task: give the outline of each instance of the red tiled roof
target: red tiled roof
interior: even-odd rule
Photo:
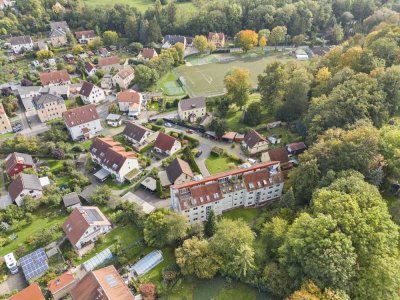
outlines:
[[[209,32],[208,36],[208,40],[211,40],[214,36],[218,36],[218,38],[220,41],[224,40],[225,36],[224,33]]]
[[[86,62],[85,64],[85,68],[87,72],[88,72],[92,71],[95,67],[94,65],[89,62]]]
[[[272,149],[268,151],[268,154],[271,161],[279,161],[282,163],[284,163],[289,162],[289,158],[287,150],[284,148],[275,148],[277,149]]]
[[[42,293],[40,287],[38,283],[35,282],[30,285],[13,296],[7,299],[10,300],[45,300],[45,298]]]
[[[140,102],[140,93],[137,92],[132,90],[128,90],[130,91],[126,91],[120,92],[116,95],[118,103],[119,102],[131,102],[139,104]]]
[[[161,149],[163,151],[167,151],[171,150],[175,143],[176,139],[162,132],[160,132],[157,137],[155,143],[154,147]]]
[[[87,123],[96,120],[100,118],[94,104],[90,104],[83,106],[74,108],[63,112],[63,116],[65,124],[69,127],[72,127]]]
[[[47,288],[48,286],[48,289],[53,295],[61,290],[67,286],[73,283],[75,279],[73,275],[70,271],[68,271],[66,272],[54,279],[49,282],[48,283]]]
[[[51,83],[55,84],[60,83],[62,83],[70,81],[70,77],[67,71],[68,70],[61,70],[57,71],[53,71],[46,73],[41,73],[40,75],[40,79],[43,86],[45,86]]]
[[[14,153],[9,154],[6,158],[4,162],[5,169],[8,174],[11,174],[14,169],[17,165],[18,164],[22,164],[28,166],[34,167],[34,163],[31,155],[23,153],[14,152]]]
[[[127,65],[129,66],[125,66],[116,74],[123,79],[125,79],[131,75],[134,74],[134,70],[131,66]]]
[[[117,56],[110,56],[112,57],[107,57],[99,58],[98,63],[99,66],[101,67],[113,65],[118,64],[118,66],[120,62],[120,58]]]
[[[291,151],[296,151],[306,149],[307,147],[304,142],[300,142],[296,143],[293,143],[286,145],[286,147],[291,149]]]
[[[82,86],[80,90],[80,95],[82,95],[86,97],[89,97],[92,91],[95,86],[95,85],[91,83],[86,81],[82,81]]]
[[[156,53],[155,49],[151,48],[143,48],[142,51],[142,55],[144,58],[151,59],[157,55],[157,51]]]

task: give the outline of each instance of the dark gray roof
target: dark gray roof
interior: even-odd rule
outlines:
[[[94,87],[94,83],[93,85],[92,83],[85,81],[84,80],[82,86],[80,90],[80,95],[87,97],[89,97]]]
[[[12,199],[15,200],[24,189],[33,190],[38,190],[42,191],[43,189],[40,183],[40,181],[37,175],[35,174],[30,174],[20,173],[16,179],[12,182],[11,183],[9,187],[9,193]]]
[[[151,132],[151,130],[140,125],[136,124],[132,122],[128,122],[122,134],[128,137],[129,138],[134,140],[138,142],[141,141],[141,140],[146,132],[149,131]]]
[[[264,142],[267,140],[262,136],[259,133],[253,129],[249,129],[251,130],[245,135],[244,140],[244,141],[248,147],[252,148],[260,142]]]
[[[167,42],[168,42],[172,45],[174,45],[179,42],[184,44],[185,42],[186,44],[186,38],[184,36],[174,35],[166,35],[164,38],[164,43]]]
[[[69,207],[78,204],[80,204],[80,199],[77,193],[76,192],[72,192],[63,196],[63,202],[65,207]]]
[[[32,40],[30,36],[20,36],[18,37],[12,37],[10,40],[11,45],[18,45],[31,44],[32,42]]]
[[[188,163],[182,159],[176,158],[170,164],[167,168],[166,171],[168,178],[173,185],[175,181],[182,173],[183,173],[193,178],[193,174],[191,169]]]
[[[44,105],[45,104],[55,102],[59,103],[63,103],[64,101],[64,99],[62,97],[56,96],[52,94],[42,94],[42,95],[38,97],[34,100],[36,107],[36,109],[42,109]]]
[[[51,30],[60,30],[66,33],[67,32],[69,31],[69,27],[67,23],[65,21],[61,21],[59,22],[50,22],[50,26]]]
[[[206,107],[206,101],[205,97],[201,96],[199,97],[192,98],[180,100],[179,105],[182,111],[184,111],[198,108],[202,108]]]

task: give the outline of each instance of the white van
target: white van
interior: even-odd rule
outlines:
[[[10,253],[6,255],[5,254],[4,258],[7,268],[10,270],[11,274],[15,274],[18,273],[18,265],[16,260],[13,254],[14,253]]]

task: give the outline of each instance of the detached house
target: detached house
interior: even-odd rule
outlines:
[[[35,168],[35,164],[31,155],[23,153],[14,152],[10,154],[9,154],[4,161],[4,164],[6,172],[8,176],[12,177],[20,173],[25,169],[30,168]]]
[[[155,142],[154,149],[155,151],[164,155],[172,155],[176,152],[181,149],[181,142],[172,137],[164,133],[160,132],[159,133]]]
[[[114,176],[116,181],[121,183],[125,181],[125,176],[131,172],[139,169],[139,166],[136,153],[129,151],[125,151],[125,149],[119,142],[115,142],[112,138],[108,137],[102,138],[96,137],[91,146],[89,150],[93,161],[102,167],[102,169],[94,175],[101,181],[103,181],[110,175]]]
[[[67,33],[71,31],[70,30],[68,24],[64,21],[60,21],[62,22],[51,22],[50,25],[50,31],[49,36],[50,42],[53,46],[54,47],[59,47],[68,44],[68,42]]]
[[[179,101],[178,106],[178,114],[181,120],[189,121],[190,122],[194,122],[199,118],[204,118],[206,115],[206,101],[205,97],[201,96],[202,97],[198,97],[187,99],[183,99]]]
[[[105,100],[106,96],[104,90],[89,82],[85,81],[84,80],[82,86],[80,90],[80,94],[82,101],[86,104],[95,104]]]
[[[298,143],[293,143],[286,145],[286,148],[290,155],[291,154],[297,155],[303,153],[307,148],[307,147],[304,142],[296,142]]]
[[[39,179],[36,174],[30,174],[20,173],[11,183],[8,190],[11,198],[19,207],[23,204],[23,198],[26,196],[30,196],[35,199],[40,199],[43,194],[43,188]]]
[[[250,129],[250,131],[246,134],[242,143],[242,148],[250,154],[255,154],[264,151],[268,150],[268,141],[256,131],[252,129]]]
[[[96,74],[97,70],[97,69],[92,63],[88,62],[86,62],[85,65],[85,72],[88,76],[92,76]]]
[[[53,71],[44,73],[42,73],[39,75],[42,86],[53,85],[60,85],[71,84],[70,76],[69,75],[67,71],[68,70],[61,70],[57,71]]]
[[[6,113],[2,104],[0,102],[0,134],[4,134],[10,132],[12,132],[12,127],[8,117]]]
[[[127,65],[128,66],[124,66],[113,78],[113,82],[114,86],[118,86],[117,85],[122,89],[128,89],[131,83],[135,76],[135,74],[134,70],[131,66]]]
[[[175,158],[169,165],[165,171],[159,172],[159,176],[162,187],[169,187],[169,186],[183,183],[187,182],[192,181],[194,176],[192,171],[188,163],[180,158]]]
[[[224,33],[210,32],[209,31],[208,38],[208,42],[213,44],[217,47],[224,47],[225,43],[225,37]]]
[[[100,269],[91,271],[82,278],[72,290],[70,294],[73,300],[132,300],[136,299],[113,265],[111,265]]]
[[[155,140],[159,132],[155,132],[141,125],[133,123],[134,122],[128,122],[122,134],[128,141],[132,143],[133,148],[138,151],[141,151],[139,150]]]
[[[94,31],[92,30],[86,30],[88,31],[83,31],[75,32],[75,36],[76,38],[80,44],[88,44],[88,43],[96,38],[96,35]]]
[[[82,139],[86,139],[94,137],[98,132],[102,130],[100,118],[96,109],[95,105],[90,104],[84,106],[71,109],[63,113],[63,117],[67,128],[70,133],[72,140]]]
[[[187,45],[187,41],[185,36],[175,35],[167,35],[163,38],[162,43],[162,48],[164,49],[168,49],[178,43],[182,43],[185,49]]]
[[[64,99],[61,97],[50,94],[44,94],[34,100],[37,112],[39,118],[42,123],[59,118],[62,118],[62,114],[67,110]]]
[[[23,51],[29,51],[33,50],[34,45],[31,37],[29,36],[21,36],[17,37],[13,37],[10,39],[10,43],[12,48],[15,54],[16,53],[17,54]]]
[[[98,236],[102,235],[110,231],[112,227],[111,223],[104,215],[99,208],[90,206],[83,206],[75,208],[66,220],[62,226],[62,228],[67,238],[75,249],[75,250],[79,250],[87,245],[91,244],[97,240]]]
[[[73,274],[69,271],[67,271],[54,279],[48,282],[47,287],[52,296],[55,300],[61,299],[67,295],[74,286],[74,285],[76,281]]]
[[[138,58],[139,60],[148,61],[152,59],[153,58],[158,57],[158,55],[155,49],[151,48],[143,48],[140,52],[138,56]]]
[[[120,62],[120,58],[117,56],[113,56],[109,57],[102,57],[98,59],[98,64],[99,68],[105,71],[105,72],[109,72],[113,69],[118,70],[121,68]]]
[[[286,170],[292,168],[293,166],[292,162],[290,162],[289,154],[285,148],[275,148],[277,149],[272,149],[266,152],[263,152],[261,156],[261,161],[264,162],[275,161],[279,161],[282,170]]]
[[[131,90],[127,91],[119,92],[116,97],[117,99],[118,105],[121,112],[127,112],[129,117],[133,117],[139,115],[141,110],[141,104],[143,100],[142,94],[137,92],[133,90]]]
[[[38,283],[34,282],[28,286],[9,298],[7,299],[10,300],[45,300],[45,298]],[[1,0],[0,0],[0,4],[1,2]]]

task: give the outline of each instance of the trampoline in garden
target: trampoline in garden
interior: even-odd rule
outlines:
[[[131,267],[131,271],[135,277],[139,277],[151,270],[161,262],[163,261],[163,258],[162,251],[158,250],[154,250],[145,256],[136,263]]]

